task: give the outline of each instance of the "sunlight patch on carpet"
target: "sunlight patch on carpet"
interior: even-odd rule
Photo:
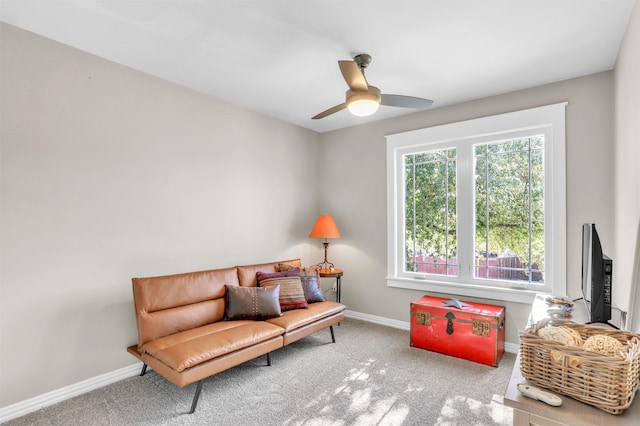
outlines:
[[[499,395],[495,395],[490,403],[486,404],[476,400],[462,396],[456,396],[448,398],[445,402],[436,423],[437,426],[451,426],[463,424],[468,425],[483,425],[489,422],[493,424],[503,425],[507,426],[512,424],[512,410],[501,403]]]
[[[424,391],[425,390],[425,386],[416,386],[415,384],[409,383],[406,388],[405,393],[420,392]]]
[[[389,381],[381,381],[380,377],[389,375],[388,365],[374,359],[368,359],[348,367],[343,377],[332,387],[320,392],[309,401],[301,405],[301,410],[283,424],[290,426],[312,426],[319,425],[344,426],[348,425],[367,426],[400,426],[409,421],[427,425],[450,426],[484,426],[489,425],[512,426],[512,409],[504,406],[500,395],[494,395],[491,401],[485,402],[469,397],[458,395],[440,395],[417,380]],[[419,410],[411,406],[413,400],[425,398]]]
[[[355,413],[363,411],[368,409],[371,402],[371,389],[367,388],[363,389],[354,391],[351,395],[351,402],[348,411],[351,413]]]
[[[409,412],[409,407],[405,404],[396,402],[397,398],[392,397],[376,401],[375,401],[365,414],[364,412],[358,416],[353,424],[359,426],[380,425],[397,426],[402,425]]]
[[[371,386],[370,376],[381,375],[386,375],[387,371],[376,366],[376,359],[368,359],[348,371],[342,383],[331,392],[325,391],[314,398],[305,405],[305,414],[303,418],[297,416],[288,420],[285,424],[310,426],[321,425],[342,425],[346,424],[366,426],[373,425],[398,426],[403,424],[410,410],[409,406],[403,402],[399,402],[397,396],[380,397],[381,389]],[[310,415],[313,411],[317,412],[315,416]]]

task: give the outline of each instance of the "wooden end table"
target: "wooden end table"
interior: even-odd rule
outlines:
[[[343,275],[343,269],[331,268],[333,269],[319,269],[319,276],[322,278],[336,278],[336,301],[339,302],[341,301],[341,278]]]

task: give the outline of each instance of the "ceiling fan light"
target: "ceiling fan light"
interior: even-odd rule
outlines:
[[[377,111],[380,104],[380,97],[373,94],[366,93],[368,94],[353,95],[348,102],[348,109],[353,115],[360,116],[367,116],[371,115]]]
[[[349,104],[348,107],[349,111],[354,115],[359,116],[367,116],[371,115],[377,111],[379,106],[378,102],[371,100],[358,100],[360,101],[355,101]]]

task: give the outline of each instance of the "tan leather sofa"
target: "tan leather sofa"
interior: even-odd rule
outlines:
[[[229,268],[164,276],[132,279],[135,311],[138,331],[138,344],[128,347],[128,351],[143,362],[141,376],[145,374],[148,365],[167,380],[181,387],[198,382],[190,412],[194,412],[201,392],[203,379],[262,355],[267,355],[267,364],[271,365],[270,352],[325,328],[330,328],[332,340],[335,344],[333,325],[339,323],[344,317],[344,305],[331,301],[311,303],[306,308],[284,311],[281,316],[262,321],[250,320],[225,320],[225,302],[226,286],[257,287],[256,273],[260,272],[271,273],[284,264],[301,268],[300,259],[279,262],[239,266]]]

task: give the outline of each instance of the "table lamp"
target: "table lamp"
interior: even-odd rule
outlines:
[[[329,243],[326,239],[333,238],[341,238],[341,235],[331,215],[325,214],[321,214],[318,218],[314,226],[309,235],[309,238],[323,238],[324,240],[323,244],[324,248],[324,261],[316,265],[322,270],[329,270],[334,269],[334,264],[327,261],[327,254]]]

